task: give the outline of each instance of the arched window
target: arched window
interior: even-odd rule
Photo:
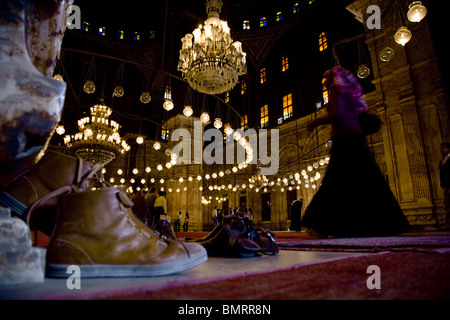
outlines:
[[[326,78],[323,78],[322,81],[322,89],[323,101],[324,105],[328,103],[328,89],[326,85],[325,86]]]
[[[261,128],[264,128],[268,126],[269,124],[269,114],[268,105],[264,105],[264,107],[260,108],[260,120]]]
[[[286,55],[285,54],[282,58],[282,72],[283,72],[289,69],[289,65],[288,56]]]
[[[82,25],[82,30],[88,32],[89,30],[89,22],[83,22]]]
[[[328,48],[327,39],[325,32],[322,32],[319,36],[319,51],[323,51]]]
[[[293,94],[289,94],[283,97],[283,119],[285,120],[289,118],[293,115],[293,114],[292,95]]]
[[[260,71],[260,83],[263,84],[266,80],[266,68],[262,68]]]
[[[277,12],[276,17],[276,21],[278,22],[282,20],[283,20],[282,12]]]
[[[265,27],[267,25],[267,21],[266,17],[262,17],[261,19],[260,17],[260,27]]]
[[[249,116],[245,115],[241,118],[241,130],[244,131],[248,129],[248,117]]]
[[[246,83],[247,82],[243,81],[241,83],[241,95],[244,95],[246,93],[247,85],[246,87]]]

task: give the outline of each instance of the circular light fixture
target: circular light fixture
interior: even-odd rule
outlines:
[[[395,34],[394,37],[395,42],[403,46],[405,46],[410,40],[412,36],[412,34],[410,30],[407,27],[403,26],[399,28]]]
[[[186,117],[190,117],[193,113],[193,110],[191,106],[187,105],[186,105],[183,111],[183,113]]]
[[[153,145],[153,147],[156,151],[157,150],[161,149],[161,144],[159,142],[155,142]]]
[[[214,122],[214,126],[216,129],[220,129],[222,126],[222,122],[220,118],[216,118]]]
[[[409,6],[409,10],[407,14],[407,17],[409,21],[414,22],[419,22],[426,16],[427,12],[427,10],[425,6],[423,6],[421,1],[413,1]]]
[[[203,112],[200,117],[200,120],[204,123],[205,123],[209,122],[210,118],[209,114],[207,112]]]
[[[118,97],[122,97],[124,94],[124,88],[120,86],[116,86],[114,89],[114,93],[113,91],[114,96]]]
[[[142,144],[144,142],[144,138],[142,136],[138,136],[136,139],[136,141],[138,144]]]
[[[173,109],[174,108],[174,104],[173,104],[172,100],[168,99],[166,99],[163,105],[163,108],[167,111],[169,111]]]
[[[151,100],[151,96],[149,92],[145,91],[143,92],[142,93],[140,97],[140,101],[145,104],[149,103]]]
[[[385,47],[380,53],[380,57],[381,61],[386,62],[390,62],[394,57],[395,53],[394,49],[393,49],[389,47]]]
[[[224,131],[226,135],[231,135],[233,133],[233,129],[232,129],[231,125],[227,124],[224,127]]]
[[[363,79],[367,78],[370,74],[370,69],[366,66],[368,65],[363,64],[359,66],[357,72],[357,76],[362,79]]]
[[[84,85],[83,88],[83,89],[86,93],[91,94],[95,92],[96,88],[94,82],[91,80],[87,80]]]
[[[56,128],[56,133],[60,135],[64,134],[65,133],[65,129],[64,126],[60,125]]]

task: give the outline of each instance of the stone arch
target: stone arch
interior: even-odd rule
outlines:
[[[279,150],[279,163],[280,167],[282,167],[292,162],[297,160],[297,156],[293,160],[294,156],[294,152],[291,150],[295,149],[295,151],[299,151],[298,156],[301,156],[303,153],[303,149],[297,144],[293,143],[289,143],[285,145]]]

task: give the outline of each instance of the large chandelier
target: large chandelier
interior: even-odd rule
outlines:
[[[110,108],[103,103],[90,107],[91,117],[86,117],[78,120],[78,124],[79,132],[74,135],[65,135],[64,142],[69,149],[73,151],[75,155],[84,160],[91,163],[105,165],[111,161],[117,156],[130,150],[130,146],[122,139],[119,133],[119,124],[109,118],[112,112],[111,108]]]
[[[233,42],[227,22],[219,19],[222,4],[222,0],[206,0],[206,10],[209,18],[204,22],[204,26],[200,26],[193,31],[192,34],[188,33],[182,40],[182,47],[178,64],[178,70],[182,72],[183,78],[186,79],[192,88],[200,92],[208,94],[218,94],[229,91],[235,86],[238,80],[238,76],[245,74],[247,70],[246,65],[246,53],[242,51],[242,44],[238,41]]]

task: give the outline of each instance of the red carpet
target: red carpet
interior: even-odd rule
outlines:
[[[309,237],[303,232],[275,232],[281,250],[310,250],[373,252],[380,252],[375,254],[316,264],[235,277],[231,279],[211,281],[206,283],[175,286],[161,290],[151,290],[104,296],[100,299],[165,300],[316,300],[436,300],[450,299],[450,232],[437,232],[416,231],[396,237],[360,238],[338,239],[317,239]],[[368,289],[366,282],[372,274],[367,273],[367,268],[373,264],[380,268],[381,289]],[[179,238],[202,236],[206,234],[181,234]]]
[[[374,255],[355,258],[351,258],[285,270],[273,271],[267,273],[242,276],[231,279],[171,288],[160,290],[111,295],[101,298],[111,300],[145,300],[178,300],[182,299],[191,300],[335,300],[365,300],[369,299],[382,300],[435,300],[450,299],[450,250],[440,253],[420,253],[416,252],[380,253]],[[368,289],[366,282],[371,275],[367,273],[367,268],[371,265],[376,265],[380,267],[381,289]]]
[[[190,283],[180,283],[160,289],[139,288],[133,289],[128,288],[124,291],[102,292],[96,296],[89,295],[88,299],[124,300],[299,300],[450,300],[450,232],[415,231],[396,237],[333,239],[318,239],[309,237],[303,232],[275,232],[276,238],[281,250],[354,252],[367,252],[372,254],[328,262],[236,276],[223,280],[219,279]],[[380,279],[381,289],[369,289],[366,283],[371,274],[367,273],[367,268],[372,265],[380,267]],[[181,232],[176,235],[182,241],[186,238],[196,238],[205,236],[209,232]],[[45,239],[39,238],[38,244],[45,245]]]

